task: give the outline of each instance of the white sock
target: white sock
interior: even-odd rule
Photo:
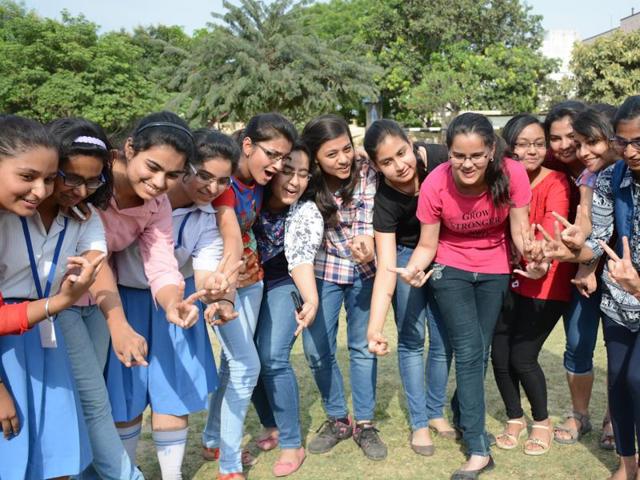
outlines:
[[[182,474],[181,470],[187,441],[188,427],[180,430],[170,431],[153,431],[152,434],[156,449],[159,463],[163,480],[182,480]]]
[[[136,465],[136,453],[138,442],[140,436],[141,430],[141,422],[139,424],[127,427],[117,428],[118,433],[125,449],[129,455],[132,465]]]

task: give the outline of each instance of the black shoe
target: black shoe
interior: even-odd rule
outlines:
[[[356,424],[354,429],[353,436],[354,440],[362,450],[367,458],[378,461],[386,458],[388,449],[378,434],[379,430],[374,427],[372,423],[367,422],[367,423]]]
[[[495,464],[492,457],[489,455],[489,462],[482,468],[478,470],[457,470],[451,475],[451,480],[474,480],[478,478],[480,474],[495,469]]]
[[[307,450],[311,453],[315,454],[319,454],[328,452],[341,441],[349,438],[352,434],[353,428],[352,423],[350,420],[346,423],[338,419],[327,419],[317,431],[315,436],[310,441],[307,446]]]

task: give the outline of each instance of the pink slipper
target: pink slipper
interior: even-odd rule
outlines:
[[[265,437],[256,440],[255,443],[259,449],[265,452],[272,450],[279,445],[279,440],[278,436],[274,436],[275,432]]]
[[[306,458],[306,454],[304,448],[300,447],[298,450],[298,462],[289,462],[275,461],[273,468],[273,472],[274,476],[279,477],[284,477],[292,474],[298,470],[301,466]]]

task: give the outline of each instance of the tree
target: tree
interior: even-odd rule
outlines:
[[[615,105],[620,105],[627,96],[637,94],[640,90],[640,30],[630,33],[616,32],[609,36],[598,39],[592,44],[578,44],[574,47],[571,64],[571,69],[575,77],[576,96],[590,102],[606,102]]]
[[[343,55],[321,39],[300,21],[299,10],[302,6],[290,0],[278,0],[268,3],[258,0],[241,0],[237,6],[227,1],[222,2],[227,13],[213,15],[221,24],[210,24],[209,33],[197,35],[189,58],[182,65],[173,85],[179,86],[181,92],[172,105],[185,105],[188,118],[207,124],[222,120],[245,120],[259,112],[278,110],[301,124],[317,114],[342,110],[365,96],[375,96],[377,92],[372,77],[380,71],[365,58],[357,55]]]
[[[139,67],[145,51],[132,43],[130,35],[123,33],[110,33],[99,37],[96,25],[86,20],[83,16],[74,17],[63,11],[62,21],[42,18],[13,2],[2,0],[0,4],[0,112],[28,116],[45,122],[63,116],[84,116],[99,123],[109,131],[121,130],[138,117],[163,107],[164,99],[156,84],[146,78]]]

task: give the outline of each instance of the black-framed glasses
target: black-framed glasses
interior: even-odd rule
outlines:
[[[610,139],[615,149],[620,151],[624,151],[627,146],[631,145],[635,151],[640,151],[640,139],[627,140],[627,139],[621,137],[615,136]]]
[[[468,159],[475,165],[483,163],[488,157],[488,153],[481,154],[477,153],[467,156],[468,155],[454,153],[450,153],[450,158],[453,163],[459,164],[463,164]]]
[[[224,188],[228,187],[231,183],[231,177],[220,177],[218,178],[209,174],[210,173],[197,169],[192,165],[190,163],[189,167],[191,172],[190,173],[194,175],[195,179],[204,186],[205,185],[210,185],[215,182],[220,187]]]
[[[254,145],[258,146],[264,153],[269,159],[272,163],[276,163],[288,157],[289,153],[284,154],[279,152],[270,150],[264,147],[259,143],[255,142]]]
[[[282,171],[279,172],[279,175],[291,179],[296,176],[300,179],[309,181],[311,177],[311,173],[307,170],[297,170],[293,168],[289,167],[284,167]]]
[[[87,189],[91,190],[95,190],[101,187],[106,183],[106,178],[102,172],[99,177],[87,179],[83,177],[74,174],[66,173],[62,170],[58,170],[58,174],[63,180],[65,186],[77,188],[85,185]]]

